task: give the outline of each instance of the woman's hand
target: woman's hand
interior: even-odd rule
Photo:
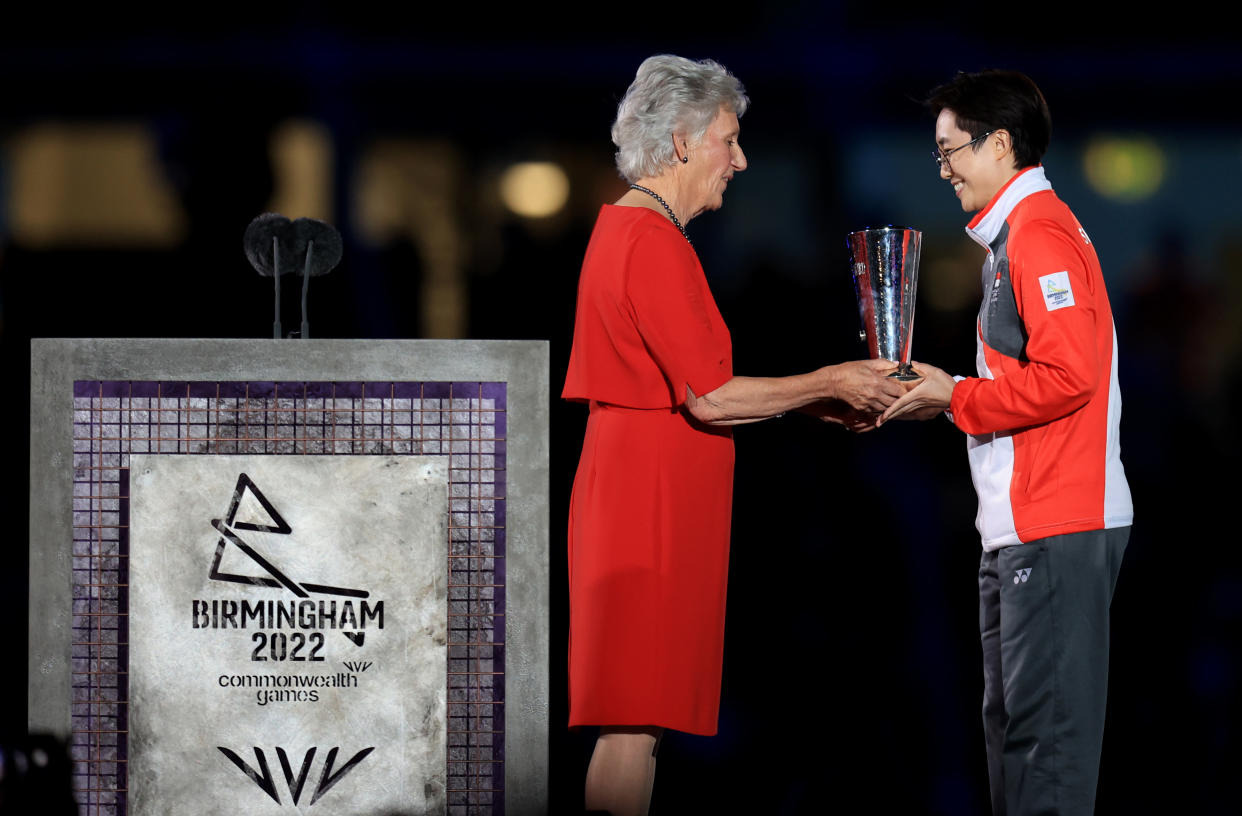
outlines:
[[[882,412],[908,392],[909,384],[887,376],[897,367],[892,361],[880,359],[852,361],[829,367],[834,375],[834,396],[856,411],[876,414]]]

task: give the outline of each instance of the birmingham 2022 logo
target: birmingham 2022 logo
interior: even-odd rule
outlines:
[[[367,590],[294,580],[276,564],[279,548],[269,542],[265,554],[238,531],[245,531],[291,537],[292,527],[246,473],[240,473],[225,517],[211,519],[210,524],[220,534],[209,571],[210,580],[286,591],[298,599],[193,599],[191,603],[193,629],[253,629],[251,661],[324,662],[325,630],[337,630],[358,649],[364,646],[367,627],[384,629],[384,601],[372,601]],[[261,569],[262,575],[226,571],[221,565],[233,547]],[[265,517],[261,521],[236,519],[246,496],[251,498],[250,507],[258,506]],[[351,661],[344,664],[352,671],[366,670],[364,661]],[[328,596],[331,600],[312,600],[311,595]]]
[[[240,473],[225,517],[211,519],[210,524],[220,535],[208,574],[211,580],[286,591],[296,598],[242,600],[224,599],[193,599],[192,604],[193,629],[253,629],[251,658],[253,662],[311,663],[324,662],[325,630],[338,630],[358,650],[364,646],[368,626],[383,629],[383,600],[372,602],[366,590],[295,580],[277,564],[279,547],[269,543],[264,551],[240,532],[292,536],[293,528],[247,474]],[[254,688],[257,704],[319,702],[321,690],[357,688],[357,675],[371,666],[369,661],[353,660],[342,663],[348,671],[334,674],[221,674],[217,681],[221,687]],[[231,748],[216,746],[221,753],[279,805],[281,800],[264,748],[253,746],[256,765],[252,766]],[[334,771],[340,747],[329,748],[310,802],[311,806],[376,749],[372,746],[360,750]],[[300,802],[318,747],[307,750],[296,775],[285,747],[274,748],[293,804]],[[227,571],[222,566],[231,545],[261,569],[261,575]],[[244,502],[249,509],[251,521],[237,519]],[[329,600],[312,600],[311,595],[328,596]]]

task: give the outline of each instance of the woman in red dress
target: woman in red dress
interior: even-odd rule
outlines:
[[[719,704],[732,491],[733,449],[730,425],[760,420],[803,408],[861,431],[874,425],[874,416],[907,390],[885,376],[894,366],[886,361],[854,361],[791,377],[759,378],[733,376],[731,340],[684,227],[694,216],[721,207],[726,185],[748,165],[738,140],[739,120],[749,102],[740,83],[718,63],[658,55],[645,60],[620,105],[612,133],[619,170],[632,188],[613,205],[603,205],[587,249],[580,277],[573,344],[563,397],[590,403],[590,414],[572,494],[569,524],[570,635],[570,726],[595,725],[601,729],[587,774],[586,808],[620,816],[647,812],[659,739],[664,727],[704,735],[716,734]]]

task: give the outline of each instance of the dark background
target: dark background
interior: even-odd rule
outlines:
[[[552,635],[551,794],[556,813],[576,808],[593,734],[566,732],[564,520],[586,409],[558,401],[570,341],[577,269],[598,206],[619,196],[608,133],[617,102],[644,56],[664,52],[721,60],[744,82],[753,102],[741,134],[751,167],[730,185],[725,207],[688,227],[734,338],[736,372],[787,375],[862,354],[842,237],[860,226],[903,222],[926,232],[914,355],[957,373],[973,373],[973,299],[951,296],[962,280],[974,281],[981,255],[960,233],[967,219],[932,164],[932,120],[913,100],[957,71],[1006,66],[1027,72],[1042,86],[1055,118],[1047,174],[1091,234],[1104,265],[1120,338],[1124,458],[1137,514],[1113,609],[1112,679],[1098,813],[1214,813],[1235,809],[1242,576],[1232,523],[1242,291],[1242,116],[1236,103],[1242,72],[1236,32],[1190,4],[1161,7],[1158,20],[1093,16],[1071,3],[987,12],[974,4],[833,3],[741,10],[719,5],[432,9],[308,4],[195,10],[191,26],[155,6],[132,18],[25,9],[0,28],[0,139],[7,148],[41,124],[135,123],[151,134],[188,226],[177,244],[156,249],[113,241],[22,242],[7,195],[11,153],[0,154],[0,348],[11,393],[3,408],[12,477],[2,505],[9,536],[1,593],[14,656],[25,653],[27,394],[30,337],[271,337],[270,283],[254,275],[241,252],[241,234],[274,192],[268,137],[287,118],[316,121],[331,135],[334,221],[346,241],[341,267],[311,286],[315,337],[400,338],[427,336],[417,308],[427,260],[413,241],[368,239],[357,226],[353,189],[368,149],[380,138],[451,144],[459,185],[450,203],[468,241],[464,337],[550,340],[552,371]],[[857,436],[795,416],[738,429],[734,528],[720,735],[710,739],[671,733],[662,749],[652,812],[818,813],[829,809],[948,814],[987,813],[975,592],[979,548],[962,435],[944,420]],[[1100,195],[1083,179],[1084,154],[1096,138],[1111,135],[1150,140],[1164,155],[1164,181],[1150,198],[1123,202]],[[560,216],[533,223],[492,205],[496,168],[518,159],[554,159],[570,170],[570,203]],[[25,667],[8,660],[1,722],[9,735],[25,731]],[[285,329],[296,328],[296,296],[286,295]]]

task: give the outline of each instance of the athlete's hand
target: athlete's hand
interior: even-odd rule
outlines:
[[[949,407],[956,381],[944,371],[931,365],[914,362],[912,365],[916,373],[922,375],[922,380],[915,383],[914,387],[887,407],[877,421],[877,426],[895,418],[931,419]]]

